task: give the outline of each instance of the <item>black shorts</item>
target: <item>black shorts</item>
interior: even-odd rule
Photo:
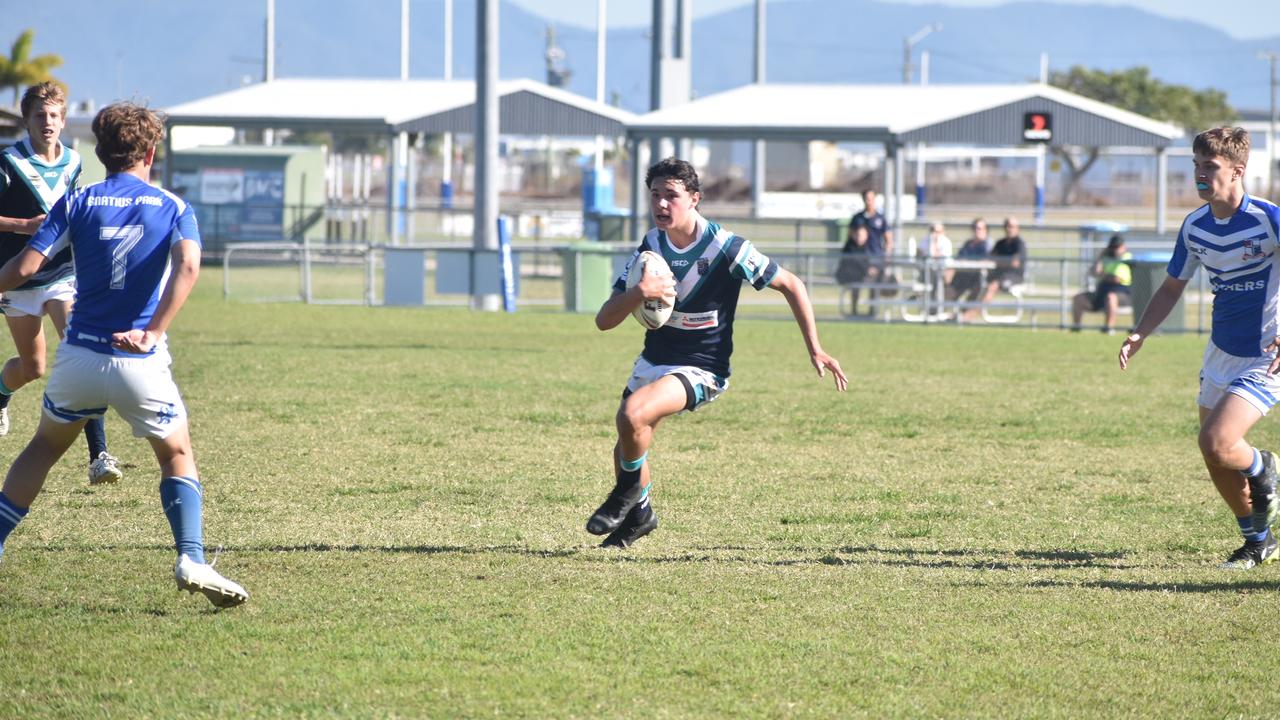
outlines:
[[[1101,311],[1105,309],[1108,295],[1114,292],[1117,296],[1122,305],[1130,295],[1130,289],[1128,286],[1111,283],[1100,283],[1095,291],[1092,302],[1092,311]]]

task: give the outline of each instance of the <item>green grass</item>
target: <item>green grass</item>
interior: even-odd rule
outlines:
[[[1114,369],[1118,338],[1006,329],[823,324],[824,344],[847,368],[853,385],[843,396],[813,375],[793,322],[740,320],[732,389],[704,411],[664,421],[651,456],[661,528],[628,552],[604,552],[581,528],[609,486],[614,408],[642,335],[632,322],[602,335],[586,315],[223,303],[218,274],[211,269],[170,335],[206,490],[207,541],[223,548],[219,568],[254,594],[247,606],[221,613],[173,588],[171,549],[149,450],[114,416],[107,425],[114,449],[130,467],[117,487],[87,489],[81,447],[56,467],[29,518],[10,539],[0,572],[0,717],[1097,717],[1257,717],[1275,714],[1270,621],[1280,609],[1280,567],[1230,575],[1213,569],[1239,542],[1234,522],[1205,477],[1195,445],[1195,384],[1203,338],[1153,338],[1126,374]],[[0,457],[7,465],[37,420],[39,391],[19,392]],[[1264,421],[1251,439],[1275,447],[1275,424]]]

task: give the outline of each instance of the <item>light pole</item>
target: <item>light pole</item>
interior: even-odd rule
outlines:
[[[1268,198],[1274,198],[1275,186],[1274,181],[1277,163],[1277,154],[1275,150],[1277,123],[1277,61],[1280,57],[1280,53],[1273,51],[1259,52],[1258,58],[1269,61],[1270,67],[1270,116],[1267,142],[1268,158],[1268,167],[1267,182]]]
[[[903,84],[910,84],[912,75],[912,53],[914,46],[924,39],[928,35],[942,30],[942,23],[936,22],[925,26],[920,29],[914,34],[904,39],[903,78]]]

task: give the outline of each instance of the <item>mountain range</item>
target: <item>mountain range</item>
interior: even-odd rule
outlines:
[[[1162,82],[1223,90],[1237,110],[1267,109],[1270,102],[1269,67],[1257,54],[1280,47],[1280,37],[1242,41],[1206,25],[1119,6],[1018,2],[992,7],[891,4],[874,0],[775,0],[768,5],[766,78],[770,82],[851,83],[901,83],[904,39],[932,22],[943,27],[917,44],[916,64],[921,50],[928,50],[930,83],[1003,83],[1036,80],[1044,52],[1053,70],[1078,65],[1111,70],[1146,64]],[[0,0],[12,36],[25,27],[36,29],[35,53],[58,53],[66,62],[54,73],[71,87],[73,101],[91,100],[98,106],[117,98],[134,98],[162,107],[224,91],[262,79],[264,7],[262,0],[178,1],[136,0],[127,6],[99,0],[23,3]],[[345,0],[276,0],[276,77],[397,77],[400,65],[399,3],[389,0],[356,3]],[[695,20],[693,27],[693,92],[700,97],[751,82],[754,9],[749,5]],[[649,28],[611,28],[607,37],[606,99],[634,112],[648,110]],[[544,79],[547,21],[510,3],[500,4],[500,75]],[[412,6],[410,76],[417,78],[443,77],[443,0],[414,0]],[[567,88],[590,98],[595,94],[596,43],[593,8],[580,26],[562,24],[554,29],[571,75]],[[472,78],[475,64],[474,2],[454,2],[454,78]]]

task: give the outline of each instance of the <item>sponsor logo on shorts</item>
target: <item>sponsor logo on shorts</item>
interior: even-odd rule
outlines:
[[[156,423],[163,425],[168,424],[173,420],[177,418],[177,414],[172,403],[170,403],[156,412]]]

